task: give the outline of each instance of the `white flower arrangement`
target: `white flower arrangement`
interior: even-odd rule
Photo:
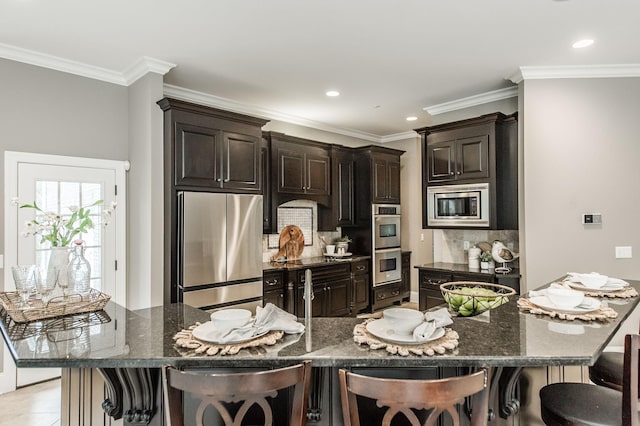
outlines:
[[[91,210],[89,208],[102,204],[104,200],[99,200],[88,206],[84,207],[72,205],[67,208],[71,213],[71,217],[65,217],[58,213],[43,211],[35,202],[32,204],[20,204],[17,198],[13,198],[12,203],[22,208],[30,208],[37,211],[35,218],[25,222],[25,231],[21,233],[24,237],[40,235],[41,239],[40,243],[50,242],[52,247],[62,247],[69,246],[76,236],[81,233],[85,233],[94,227],[94,223],[90,216]],[[103,219],[103,226],[107,226],[112,215],[117,205],[117,202],[112,202],[109,208],[104,209],[102,213]]]

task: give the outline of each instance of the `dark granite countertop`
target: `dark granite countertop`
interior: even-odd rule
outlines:
[[[209,315],[203,311],[181,304],[130,311],[110,301],[103,311],[80,318],[91,325],[76,327],[58,319],[26,324],[15,324],[0,310],[0,330],[18,367],[156,367],[166,364],[181,366],[206,365],[210,367],[269,366],[280,366],[307,359],[317,366],[357,366],[398,367],[421,366],[512,366],[589,365],[593,363],[638,302],[637,298],[607,300],[608,305],[618,312],[618,318],[605,322],[591,323],[578,320],[566,321],[520,312],[514,299],[502,306],[480,316],[468,318],[456,317],[451,327],[459,333],[459,348],[443,355],[403,357],[353,343],[352,333],[354,326],[364,320],[355,318],[314,318],[312,322],[312,349],[308,353],[305,349],[305,335],[286,335],[282,343],[266,348],[245,349],[235,355],[206,357],[181,354],[173,345],[172,335],[198,321],[207,321]],[[630,281],[636,289],[640,289],[640,281]]]
[[[519,268],[512,268],[512,271],[508,273],[497,273],[492,269],[486,270],[468,268],[468,264],[464,263],[463,264],[455,263],[435,262],[433,263],[415,265],[414,267],[418,269],[441,271],[451,273],[455,272],[492,275],[497,275],[509,277],[520,277]]]
[[[371,256],[361,255],[354,254],[354,255],[347,257],[327,257],[323,256],[297,259],[284,262],[269,262],[263,263],[263,272],[274,270],[295,270],[318,266],[335,264],[345,262],[354,262],[371,258]]]

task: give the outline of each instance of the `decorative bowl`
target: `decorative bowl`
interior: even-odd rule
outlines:
[[[390,308],[383,311],[383,318],[395,332],[405,335],[411,335],[416,327],[424,321],[424,314],[418,310],[405,308]]]
[[[497,307],[507,302],[509,297],[515,295],[515,290],[509,287],[497,284],[467,281],[459,281],[442,284],[440,286],[443,297],[449,306],[449,310],[457,313],[463,316],[473,316]]]
[[[559,286],[552,286],[546,289],[545,294],[552,304],[561,309],[568,309],[573,308],[581,304],[584,299],[584,292],[579,291]]]
[[[223,309],[213,312],[210,316],[212,323],[217,330],[228,330],[240,327],[246,324],[250,321],[252,315],[251,311],[244,309]]]

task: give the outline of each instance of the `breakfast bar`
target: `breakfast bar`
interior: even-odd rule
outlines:
[[[328,372],[322,379],[332,387],[332,375],[339,368],[364,369],[419,369],[433,372],[434,377],[467,368],[489,367],[503,375],[500,379],[502,412],[496,413],[504,417],[509,414],[509,402],[517,374],[522,368],[552,366],[585,366],[592,365],[624,321],[635,308],[639,298],[604,299],[603,303],[617,313],[616,318],[595,322],[577,320],[569,321],[521,311],[516,301],[517,296],[506,304],[474,317],[455,317],[449,328],[457,333],[458,343],[455,348],[431,355],[414,355],[402,356],[354,342],[354,328],[366,319],[349,317],[311,319],[310,348],[305,334],[286,334],[274,345],[244,349],[234,354],[206,356],[175,345],[174,335],[179,332],[209,319],[209,313],[183,304],[174,304],[132,311],[112,302],[108,303],[103,311],[72,317],[67,321],[53,319],[30,323],[14,323],[5,312],[0,312],[2,335],[18,368],[59,367],[64,369],[63,376],[86,369],[98,369],[105,380],[107,392],[102,407],[109,416],[125,418],[125,424],[162,424],[159,367],[169,364],[183,369],[201,369],[274,368],[310,360],[313,366]],[[640,281],[628,281],[634,289],[640,289]],[[517,404],[510,409],[517,411]]]

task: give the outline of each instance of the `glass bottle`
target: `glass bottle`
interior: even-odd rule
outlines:
[[[84,256],[84,250],[83,241],[76,241],[73,250],[73,256],[70,262],[67,270],[69,286],[72,293],[79,294],[85,296],[90,292],[90,284],[91,268],[89,263]]]

